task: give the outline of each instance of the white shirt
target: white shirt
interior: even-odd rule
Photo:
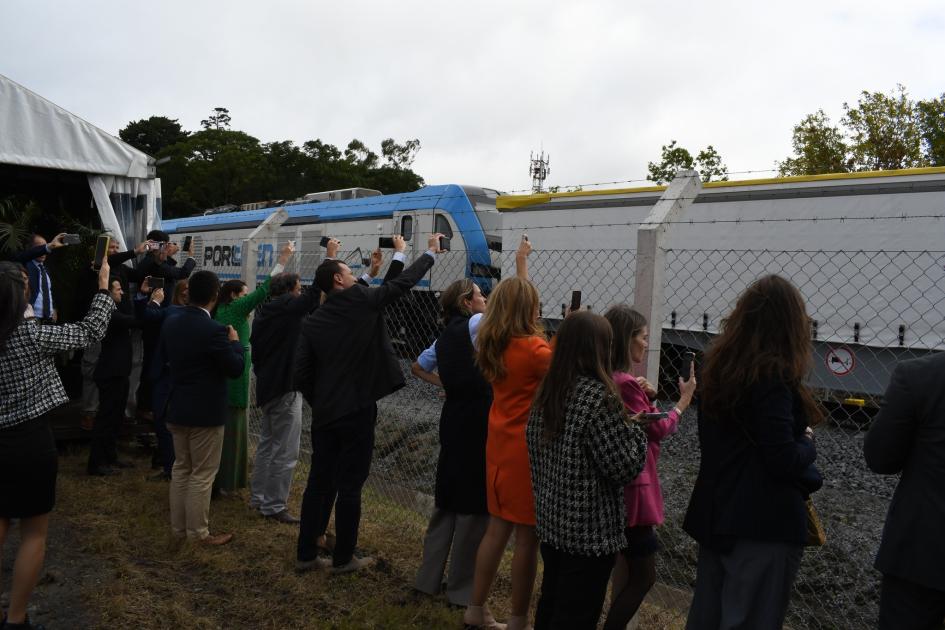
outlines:
[[[437,369],[436,346],[436,340],[432,345],[422,352],[417,361],[421,368],[428,372],[432,372]],[[468,323],[468,328],[471,341],[474,347],[476,346],[478,331],[483,315],[482,313],[478,313],[471,316]]]

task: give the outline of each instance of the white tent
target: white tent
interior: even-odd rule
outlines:
[[[160,222],[161,185],[155,174],[154,159],[147,155],[4,76],[0,74],[0,163],[23,166],[85,173],[103,226],[116,236],[123,249],[131,242],[124,238],[138,239]]]

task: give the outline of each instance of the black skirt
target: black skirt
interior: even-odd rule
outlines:
[[[58,468],[58,455],[51,427],[46,416],[41,416],[7,428],[0,428],[0,518],[27,518],[52,512],[55,501],[55,493]]]

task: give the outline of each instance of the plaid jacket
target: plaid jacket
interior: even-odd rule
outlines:
[[[79,323],[60,325],[41,325],[30,319],[24,319],[9,337],[4,351],[0,352],[0,429],[9,427],[39,416],[69,400],[54,365],[53,355],[61,351],[86,347],[104,336],[115,305],[108,293],[96,293],[87,316]]]
[[[627,421],[620,402],[600,381],[580,376],[567,401],[564,433],[548,443],[543,436],[543,415],[539,406],[533,406],[526,432],[537,518],[536,532],[539,540],[565,553],[599,556],[618,552],[625,546],[624,537],[625,520],[622,488],[641,471],[645,462],[647,441],[644,431],[637,425]]]

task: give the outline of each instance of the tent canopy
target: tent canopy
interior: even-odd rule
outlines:
[[[0,74],[0,162],[19,165],[143,179],[155,177],[155,171],[153,158]]]

